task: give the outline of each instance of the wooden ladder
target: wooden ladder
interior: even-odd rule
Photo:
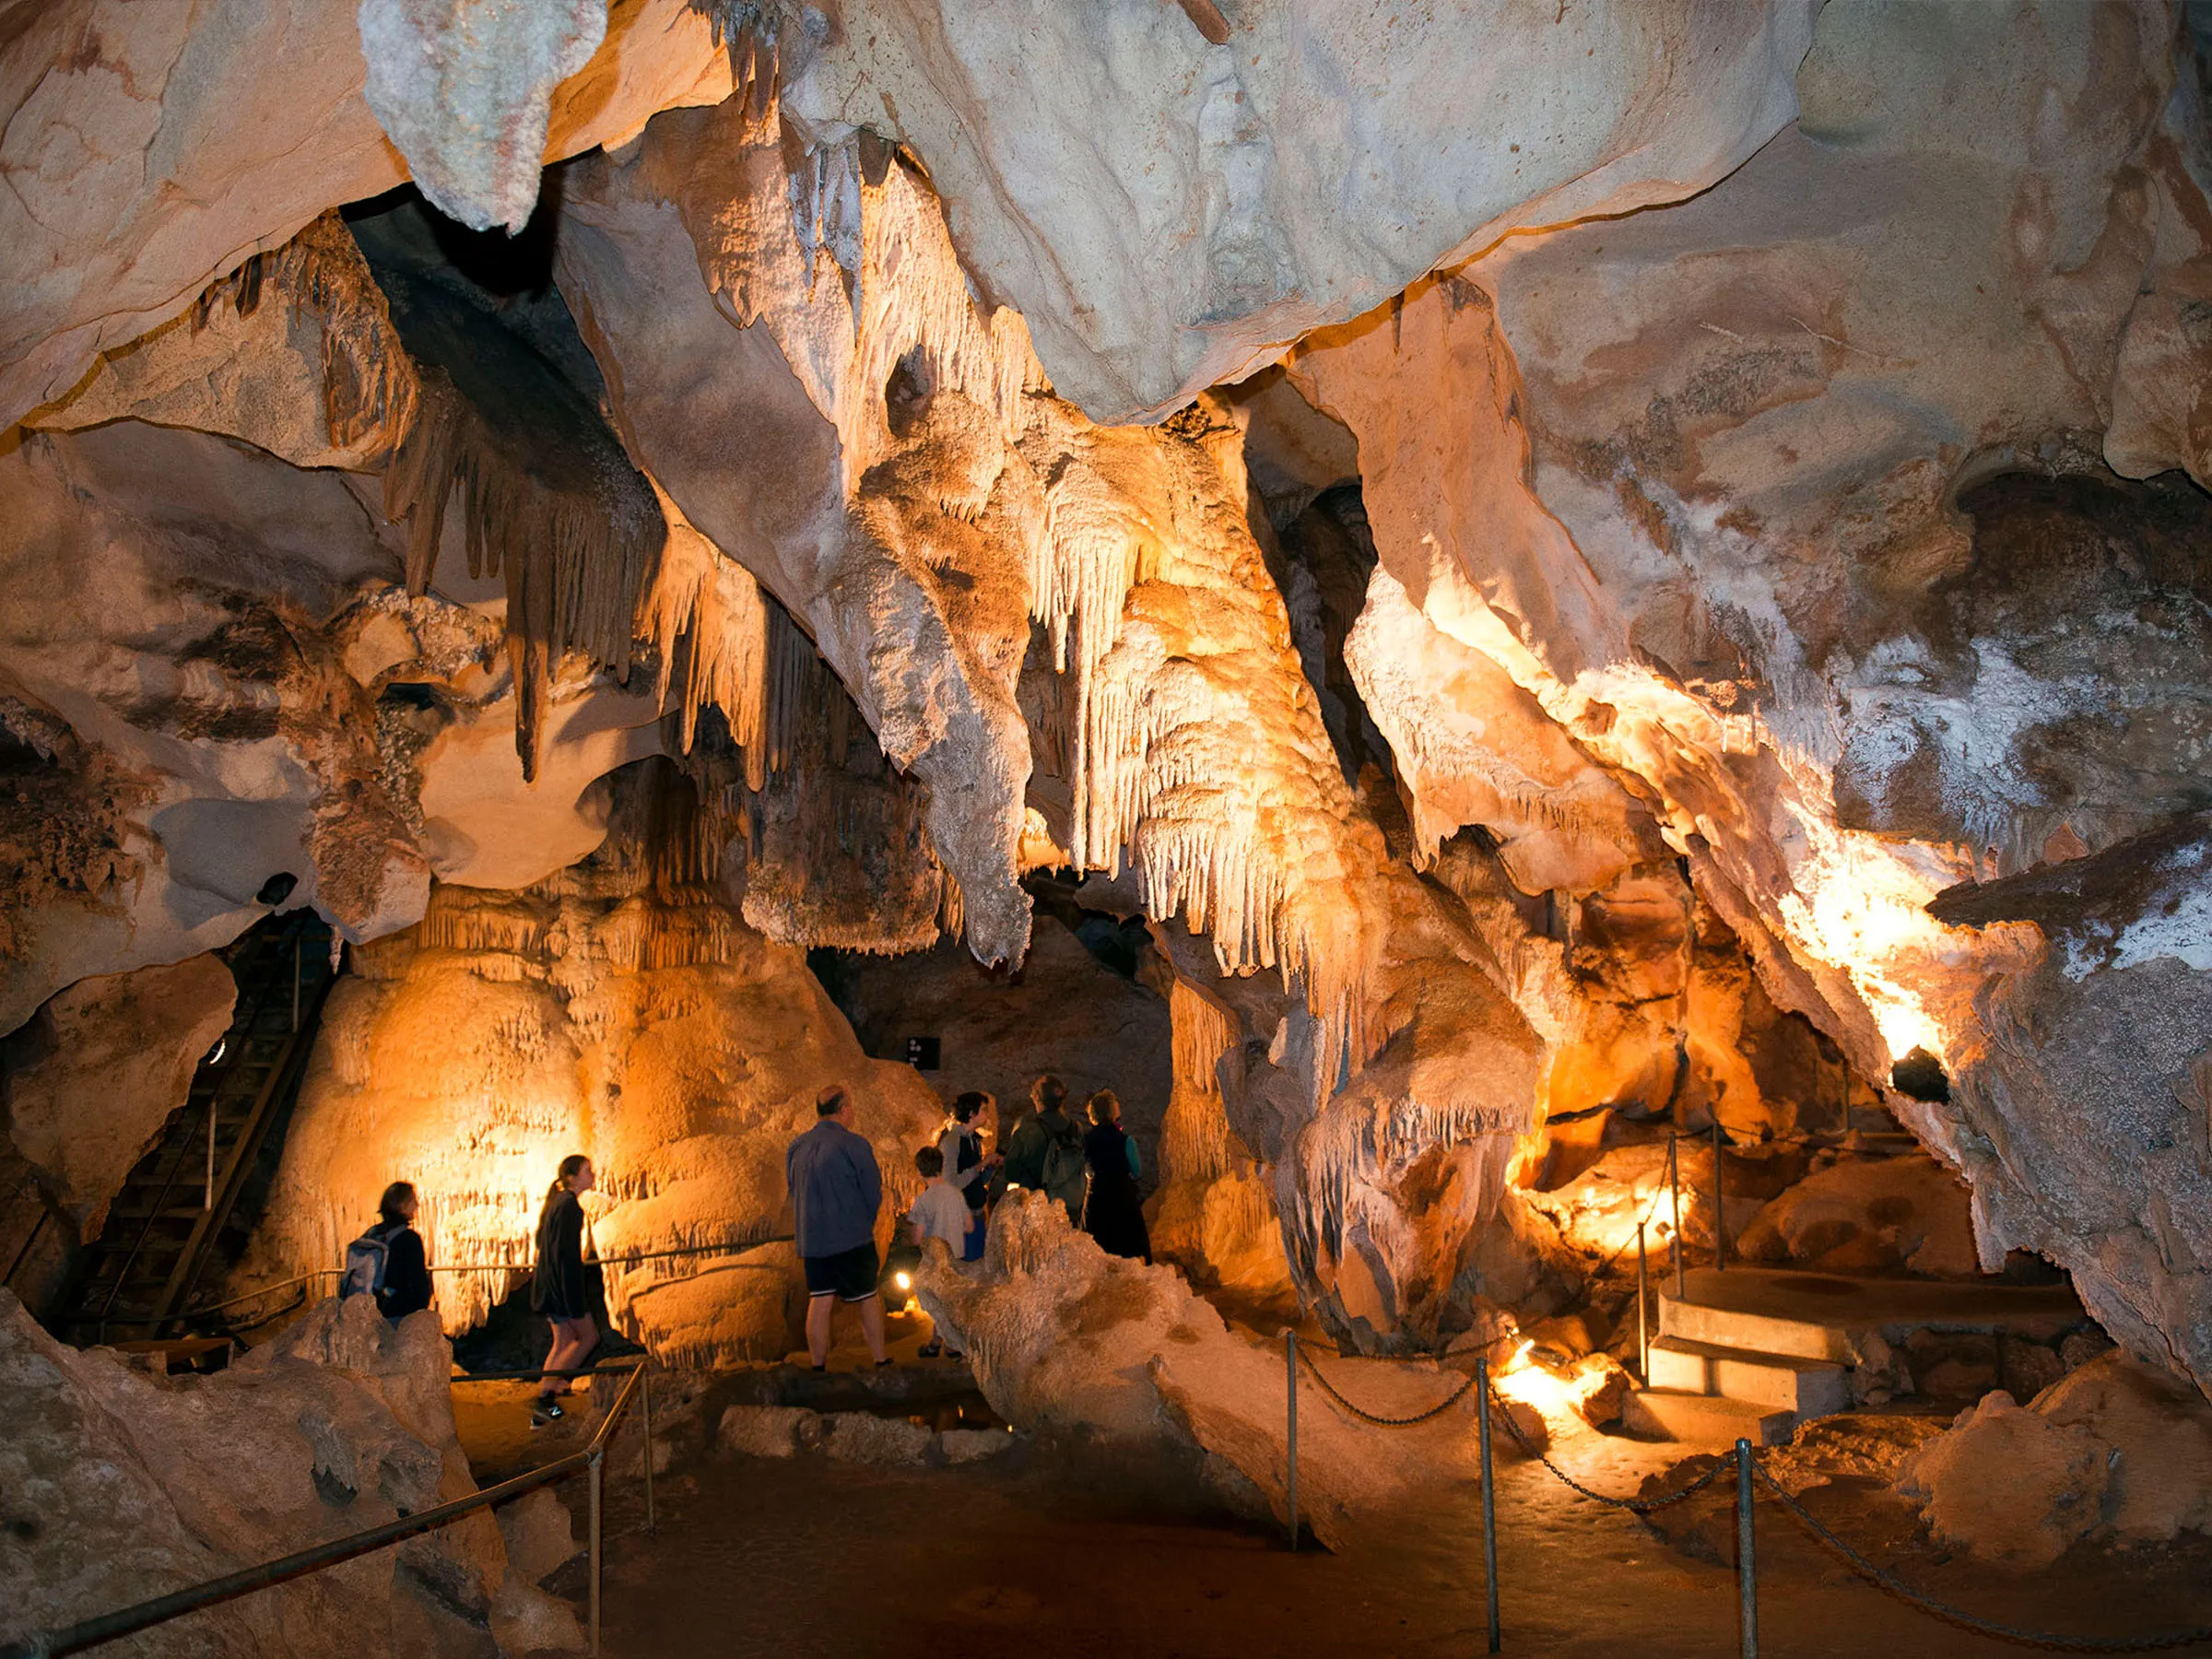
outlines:
[[[222,953],[240,989],[236,1014],[220,1044],[197,1067],[185,1102],[169,1119],[160,1136],[133,1169],[107,1212],[101,1233],[88,1250],[58,1329],[78,1343],[163,1336],[178,1326],[188,1300],[232,1222],[251,1225],[238,1208],[271,1129],[288,1111],[311,1054],[323,1003],[333,982],[329,928],[308,910],[268,918]]]

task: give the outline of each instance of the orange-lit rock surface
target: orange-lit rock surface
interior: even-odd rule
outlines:
[[[971,1277],[934,1241],[916,1277],[921,1302],[973,1357],[978,1383],[1001,1417],[1026,1430],[1088,1435],[1136,1452],[1168,1441],[1202,1451],[1217,1488],[1240,1508],[1287,1517],[1285,1433],[1286,1382],[1282,1347],[1230,1327],[1171,1270],[1105,1255],[1047,1195],[1030,1194],[1001,1207],[981,1269]],[[1475,1405],[1467,1396],[1421,1426],[1381,1439],[1301,1375],[1298,1482],[1300,1518],[1325,1545],[1340,1546],[1361,1522],[1373,1522],[1410,1496],[1442,1500],[1477,1473],[1468,1430]],[[1463,1380],[1434,1363],[1330,1363],[1329,1379],[1365,1410],[1411,1417],[1455,1394]]]
[[[449,1331],[465,1330],[526,1279],[538,1209],[565,1155],[591,1156],[600,1188],[585,1206],[601,1258],[654,1257],[606,1270],[609,1312],[668,1361],[778,1358],[788,1351],[798,1267],[790,1237],[783,1150],[814,1119],[818,1090],[841,1082],[855,1100],[855,1128],[875,1144],[884,1180],[883,1239],[919,1187],[911,1151],[934,1138],[943,1107],[910,1067],[867,1059],[795,949],[761,939],[709,887],[652,877],[655,867],[628,817],[603,853],[541,885],[511,894],[441,886],[418,927],[359,952],[358,971],[334,992],[257,1244],[256,1266],[273,1277],[339,1261],[390,1180],[413,1181],[422,1199],[419,1227],[435,1266],[494,1270],[437,1273],[438,1310]],[[630,798],[650,788],[654,760]]]

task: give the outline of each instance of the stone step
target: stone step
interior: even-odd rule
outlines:
[[[1996,1281],[1876,1280],[1789,1270],[1735,1267],[1690,1269],[1686,1296],[1677,1297],[1670,1284],[1660,1288],[1658,1335],[1752,1352],[1852,1363],[1867,1334],[1878,1333],[1894,1345],[1916,1330],[1980,1331],[2002,1330],[2047,1341],[2087,1317],[2068,1287],[2015,1287]]]
[[[1844,1362],[1853,1358],[1848,1332],[1814,1317],[1794,1317],[1781,1312],[1717,1306],[1697,1300],[1677,1300],[1670,1290],[1662,1290],[1659,1299],[1659,1337],[1751,1353],[1831,1362]]]
[[[1831,1361],[1785,1354],[1759,1353],[1674,1336],[1664,1336],[1651,1346],[1649,1383],[1653,1388],[1709,1395],[1720,1395],[1806,1418],[1846,1410],[1849,1401],[1844,1368]]]
[[[1629,1394],[1624,1409],[1624,1424],[1632,1431],[1692,1445],[1718,1450],[1732,1447],[1738,1439],[1747,1439],[1757,1445],[1781,1444],[1788,1440],[1794,1422],[1794,1414],[1728,1397],[1653,1387]]]

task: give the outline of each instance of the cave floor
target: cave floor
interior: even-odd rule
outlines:
[[[908,1653],[1211,1656],[1247,1659],[1257,1653],[1480,1653],[1484,1616],[1478,1504],[1471,1499],[1423,1510],[1344,1554],[1284,1550],[1278,1533],[1226,1518],[1180,1478],[1024,1443],[985,1464],[935,1469],[870,1468],[822,1459],[716,1458],[674,1470],[662,1482],[659,1537],[645,1537],[634,1482],[611,1482],[606,1651],[618,1659],[684,1659],[685,1655]],[[1734,1572],[1675,1551],[1633,1518],[1567,1493],[1537,1465],[1501,1468],[1498,1494],[1505,1653],[1706,1655],[1735,1651]],[[1980,1567],[1911,1537],[1909,1512],[1869,1484],[1845,1481],[1809,1493],[1807,1507],[1919,1586],[1985,1615],[2046,1630],[2122,1635],[2212,1621],[2212,1546],[2114,1554],[2082,1548],[2049,1571],[2015,1575]],[[1847,1573],[1765,1502],[1759,1514],[1762,1638],[1769,1651],[1796,1655],[2013,1654],[2023,1650],[1970,1635],[1905,1606]],[[1632,1490],[1638,1474],[1668,1461],[1665,1450],[1588,1435],[1559,1449],[1575,1471],[1607,1490]],[[1724,1534],[1727,1500],[1717,1493],[1705,1524]],[[575,1566],[552,1586],[582,1595]]]

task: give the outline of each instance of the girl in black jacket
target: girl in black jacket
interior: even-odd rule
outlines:
[[[546,1371],[531,1415],[534,1426],[543,1426],[565,1416],[557,1396],[571,1390],[571,1379],[554,1373],[577,1370],[598,1342],[583,1252],[585,1223],[580,1197],[594,1186],[595,1175],[589,1159],[580,1154],[564,1158],[543,1206],[536,1230],[536,1257],[531,1289],[531,1308],[549,1320],[553,1337],[545,1363]]]

